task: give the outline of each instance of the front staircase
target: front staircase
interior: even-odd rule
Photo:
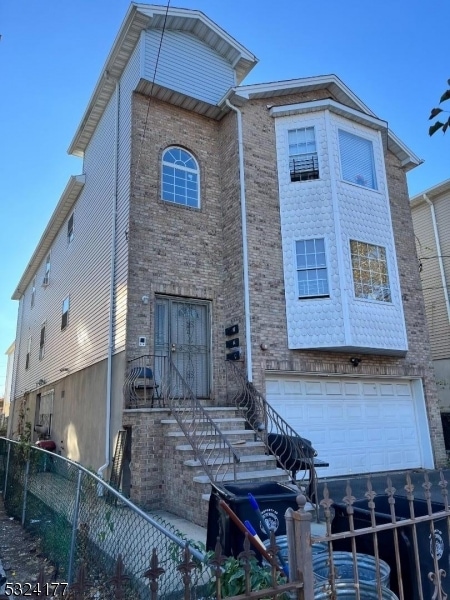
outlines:
[[[267,403],[264,398],[245,377],[238,366],[227,365],[228,398],[230,406],[220,407],[207,406],[197,398],[169,357],[165,357],[164,367],[157,357],[145,356],[130,362],[124,389],[125,405],[137,409],[142,401],[150,409],[164,409],[160,422],[162,480],[160,485],[162,502],[162,508],[203,526],[207,523],[208,501],[212,486],[221,487],[227,483],[252,482],[289,482],[292,478],[292,463],[300,464],[309,479],[315,475],[314,462],[311,454],[305,454],[305,441]]]
[[[237,482],[288,481],[288,476],[284,470],[277,467],[276,457],[266,454],[264,442],[256,439],[254,431],[246,428],[246,420],[238,415],[237,409],[230,407],[205,407],[208,413],[240,457],[235,466],[225,453],[221,444],[215,444],[213,435],[208,436],[199,430],[204,440],[201,447],[208,454],[207,465],[215,475],[215,485]],[[202,526],[206,526],[209,496],[211,491],[211,476],[206,472],[175,418],[161,420],[166,447],[166,456],[170,456],[173,461],[178,464],[178,469],[174,466],[182,482],[181,487],[175,483],[173,491],[177,495],[167,494],[167,509]]]

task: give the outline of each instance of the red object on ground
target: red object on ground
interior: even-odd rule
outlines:
[[[40,448],[50,451],[52,451],[56,449],[56,445],[54,441],[52,440],[38,440],[35,445]]]

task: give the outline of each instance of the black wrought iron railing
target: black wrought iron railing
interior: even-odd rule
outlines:
[[[286,471],[290,476],[293,482],[303,488],[307,484],[314,484],[316,480],[316,474],[314,461],[317,454],[310,441],[300,436],[266,400],[253,384],[247,378],[241,363],[227,361],[227,385],[232,404],[236,406],[241,415],[245,418],[248,425],[265,445],[266,452],[276,457],[278,466]],[[305,492],[313,494],[313,486]]]
[[[211,481],[218,484],[227,480],[236,480],[236,467],[240,460],[240,455],[226,436],[201,403],[175,365],[170,356],[145,355],[129,362],[123,390],[126,408],[149,407],[147,408],[165,407],[170,411],[193,450],[195,457]]]

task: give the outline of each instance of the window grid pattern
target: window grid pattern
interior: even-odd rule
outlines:
[[[392,302],[388,273],[386,254],[386,248],[359,241],[351,240],[350,244],[355,297],[359,298],[368,299],[385,302]]]
[[[318,158],[317,153],[314,127],[307,127],[288,131],[289,155],[289,165],[291,181],[302,181],[315,179],[319,178]]]
[[[342,176],[343,180],[372,189],[377,189],[372,141],[343,130],[339,130],[339,141],[341,162]]]
[[[180,148],[169,148],[164,152],[162,162],[162,199],[166,201],[195,208],[199,208],[200,204],[199,193],[199,172],[197,162],[191,154]]]
[[[296,242],[296,251],[299,298],[325,297],[329,296],[329,290],[325,251],[325,243],[323,237],[318,239],[300,240]]]

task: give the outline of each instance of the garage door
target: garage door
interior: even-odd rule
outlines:
[[[284,419],[301,435],[311,440],[318,453],[318,457],[329,462],[330,468],[320,468],[319,477],[419,468],[433,468],[430,440],[422,388],[420,381],[329,377],[286,376],[270,374],[266,376],[266,399]]]

